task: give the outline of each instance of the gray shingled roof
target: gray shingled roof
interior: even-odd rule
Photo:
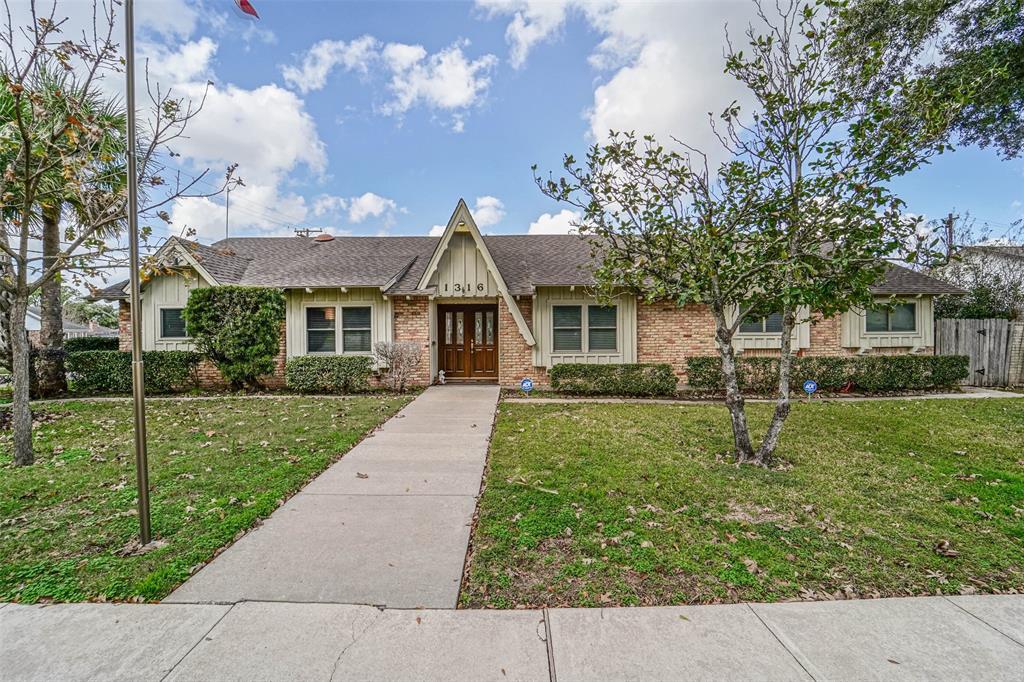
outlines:
[[[883,280],[872,288],[873,293],[880,295],[915,294],[928,294],[932,295],[951,294],[962,294],[967,293],[962,289],[920,272],[895,264],[891,264]]]
[[[281,287],[377,287],[393,294],[413,293],[439,241],[438,237],[336,237],[333,241],[320,242],[306,237],[236,237],[205,245],[191,244],[195,258],[222,284]],[[484,241],[512,295],[531,295],[537,286],[590,285],[594,283],[592,272],[594,263],[590,243],[576,235],[495,235],[484,237]],[[918,272],[892,264],[884,281],[873,288],[877,294],[939,294],[962,293],[960,289]],[[95,298],[124,299],[125,281],[96,292]]]
[[[964,251],[982,254],[989,254],[1008,258],[1012,258],[1024,260],[1024,246],[1012,245],[972,245],[964,248]]]

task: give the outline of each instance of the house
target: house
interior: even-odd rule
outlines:
[[[118,330],[104,327],[93,322],[84,324],[76,322],[64,317],[62,321],[64,339],[72,338],[97,336],[110,337],[118,337]],[[35,306],[31,306],[27,309],[25,326],[28,333],[29,340],[32,345],[39,345],[41,326],[41,310]]]
[[[528,376],[540,385],[547,382],[547,369],[558,363],[670,363],[683,381],[687,356],[716,354],[713,319],[704,305],[645,304],[624,293],[610,306],[599,305],[590,293],[593,263],[590,244],[576,235],[481,235],[465,202],[460,200],[441,237],[233,237],[208,246],[171,238],[156,255],[169,274],[154,275],[142,287],[143,349],[190,349],[181,314],[192,288],[227,284],[278,287],[284,291],[287,307],[277,371],[268,383],[281,385],[285,360],[307,354],[370,354],[375,342],[390,340],[416,342],[425,350],[416,383],[432,383],[442,371],[447,380],[483,380],[511,386]],[[960,290],[917,272],[893,265],[874,292],[882,299],[896,298],[896,306],[888,310],[857,312],[802,323],[794,334],[794,349],[800,354],[929,353],[933,346],[932,297]],[[751,354],[778,353],[779,315],[744,322],[735,343],[738,351]],[[129,350],[131,329],[125,282],[98,292],[97,298],[120,300],[121,349]],[[215,369],[207,368],[205,378],[213,382]]]

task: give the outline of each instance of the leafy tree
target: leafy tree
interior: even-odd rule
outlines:
[[[26,14],[24,6],[13,9],[5,0],[7,22],[0,30],[0,158],[4,188],[0,201],[0,312],[7,312],[7,322],[0,325],[0,341],[10,352],[13,380],[12,410],[14,463],[21,466],[34,462],[31,438],[32,421],[29,406],[29,352],[24,323],[30,295],[61,272],[96,273],[97,262],[112,255],[103,235],[124,225],[126,208],[125,182],[116,177],[125,165],[105,156],[98,141],[121,134],[116,119],[98,114],[106,104],[100,85],[104,76],[118,72],[122,66],[112,36],[121,23],[115,19],[114,5],[93,1],[93,26],[76,39],[61,35],[66,20],[55,19],[56,4],[48,12],[35,0],[26,3],[33,22],[25,27],[15,26],[11,17]],[[162,207],[180,197],[215,195],[219,190],[196,195],[191,189],[206,173],[188,182],[165,178],[167,145],[181,135],[202,106],[151,89],[146,139],[139,144],[138,181],[144,199],[140,214],[168,219]],[[73,220],[66,225],[60,249],[44,262],[29,248],[40,236],[41,213],[62,203],[74,204]],[[62,74],[68,87],[55,87],[54,74]]]
[[[196,349],[210,359],[234,388],[259,387],[261,377],[273,372],[279,349],[281,327],[285,316],[285,299],[279,289],[235,286],[217,286],[194,289],[191,293],[183,314],[188,334],[192,337]]]
[[[745,119],[735,103],[722,112],[718,134],[732,158],[711,173],[705,155],[681,142],[679,151],[666,150],[649,136],[639,144],[634,134],[612,134],[610,142],[591,148],[584,168],[568,155],[563,162],[567,177],[537,181],[544,193],[582,209],[581,233],[591,237],[603,263],[596,273],[599,294],[606,299],[624,286],[645,300],[707,305],[713,315],[738,461],[768,464],[790,409],[790,373],[793,331],[808,309],[828,316],[875,302],[870,288],[885,273],[885,259],[911,243],[916,225],[904,217],[902,202],[888,189],[888,182],[945,148],[942,138],[955,102],[947,102],[921,84],[905,80],[866,102],[860,95],[863,86],[883,65],[878,49],[864,50],[857,78],[843,77],[831,57],[840,35],[838,3],[782,4],[776,17],[770,17],[758,6],[761,31],[747,29],[748,52],[727,47],[726,70],[746,87],[756,106]],[[737,378],[733,339],[745,316],[782,313],[780,371],[775,411],[761,446],[753,448]],[[913,101],[913,109],[896,105]]]
[[[1024,151],[1024,0],[855,0],[844,18],[845,44],[836,54],[840,63],[856,66],[855,59],[866,43],[876,43],[885,49],[886,68],[879,71],[870,83],[869,91],[883,90],[892,79],[907,76],[924,79],[934,89],[954,97],[964,83],[975,83],[975,93],[959,112],[950,127],[962,143],[996,147],[1005,158],[1019,157]]]

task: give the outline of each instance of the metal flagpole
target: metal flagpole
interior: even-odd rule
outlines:
[[[124,0],[127,125],[127,182],[129,247],[130,255],[130,307],[132,338],[132,376],[134,424],[134,441],[141,545],[147,545],[151,539],[151,534],[145,412],[144,371],[142,356],[142,332],[140,302],[140,283],[137,176],[135,102],[134,33],[133,0]]]

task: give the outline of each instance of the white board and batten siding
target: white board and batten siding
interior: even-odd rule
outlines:
[[[867,332],[865,314],[862,309],[855,309],[842,314],[841,325],[841,338],[843,347],[863,350],[897,348],[922,349],[934,346],[934,331],[933,300],[929,295],[919,297],[902,297],[894,302],[907,302],[915,304],[915,330],[903,332]]]
[[[143,351],[162,350],[193,350],[192,343],[187,339],[178,338],[166,339],[161,337],[161,308],[185,308],[191,291],[197,288],[208,287],[209,283],[194,271],[189,270],[186,274],[172,274],[155,276],[144,285],[141,294],[143,329]]]
[[[733,346],[736,351],[753,350],[781,350],[781,333],[750,333],[738,332],[733,338]],[[810,312],[808,307],[802,305],[797,312],[797,323],[792,333],[791,346],[793,351],[810,348]],[[729,321],[734,321],[739,309],[735,309],[731,315]]]
[[[332,306],[340,307],[349,306],[371,306],[371,348],[378,342],[392,340],[392,326],[391,303],[383,297],[379,289],[366,287],[343,289],[337,288],[319,288],[308,291],[303,288],[289,289],[285,291],[286,303],[286,341],[288,358],[307,354],[306,315],[306,308]],[[336,331],[340,338],[341,331],[340,326]],[[336,319],[341,320],[340,314]],[[366,355],[371,353],[360,353]]]
[[[468,232],[456,232],[452,234],[447,248],[441,256],[435,275],[431,279],[430,284],[435,285],[438,297],[446,298],[453,297],[459,298],[494,297],[499,294],[497,282],[489,270],[483,255],[477,247],[472,235]]]
[[[635,296],[624,294],[614,300],[616,310],[616,350],[587,352],[584,345],[583,352],[554,352],[553,347],[553,305],[599,305],[598,301],[583,287],[539,287],[534,299],[533,316],[533,331],[537,342],[534,348],[534,361],[537,366],[550,367],[560,363],[608,364],[635,363],[637,356],[637,310]]]

